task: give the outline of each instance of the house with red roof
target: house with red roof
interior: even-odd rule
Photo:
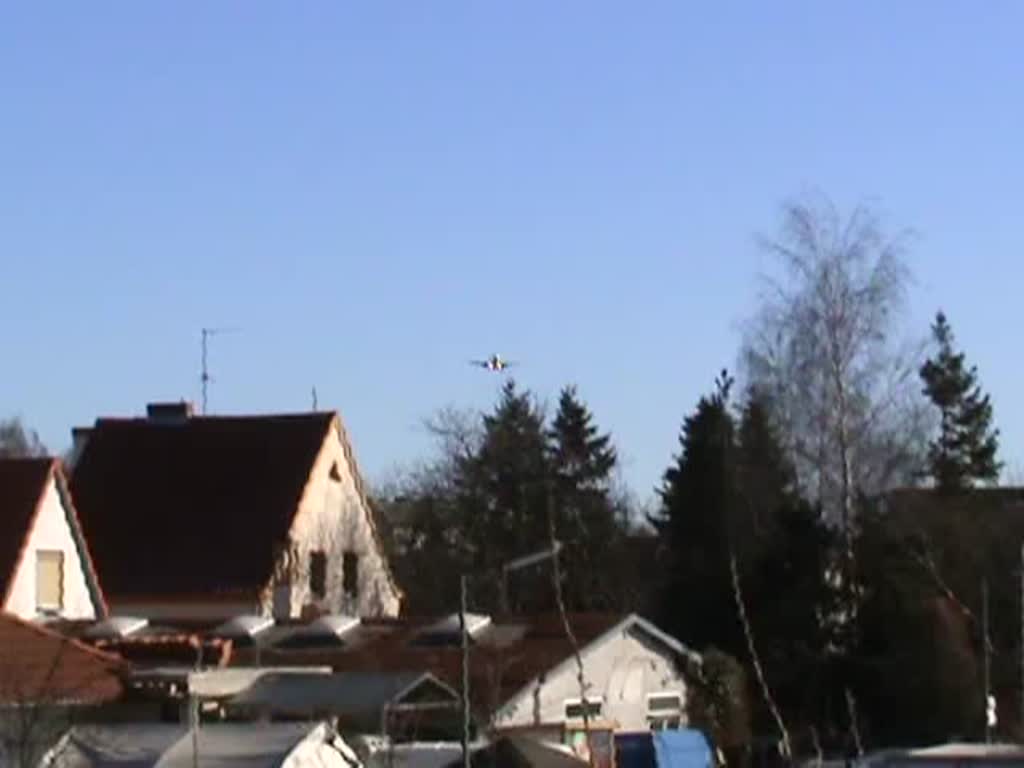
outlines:
[[[25,619],[45,618],[88,619],[102,618],[106,613],[105,601],[60,461],[52,458],[0,458],[0,610]]]
[[[213,619],[252,615],[292,618],[329,612],[381,618],[398,614],[402,596],[389,567],[347,432],[337,412],[244,416],[197,416],[188,403],[150,404],[143,418],[99,418],[91,428],[74,430],[71,488],[112,613],[149,619]]]

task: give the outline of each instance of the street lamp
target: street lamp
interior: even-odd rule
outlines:
[[[469,743],[470,712],[469,697],[469,636],[466,619],[467,609],[467,595],[468,575],[463,572],[460,576],[460,603],[459,618],[462,658],[462,684],[463,724],[461,741],[463,768],[470,768]],[[500,598],[502,613],[508,613],[507,583],[509,574],[556,557],[562,549],[562,543],[554,539],[552,546],[534,553],[511,560],[501,566]]]

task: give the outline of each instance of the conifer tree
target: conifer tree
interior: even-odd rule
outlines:
[[[674,463],[665,473],[660,491],[661,503],[658,526],[670,552],[671,572],[666,593],[662,600],[662,623],[667,630],[697,649],[713,645],[735,656],[745,655],[745,645],[736,610],[729,566],[730,530],[735,500],[735,425],[728,405],[732,379],[724,372],[716,383],[716,392],[701,398],[694,413],[684,420],[679,440],[681,449]]]
[[[613,496],[612,474],[617,464],[617,455],[610,436],[600,432],[589,409],[579,398],[575,387],[566,387],[561,392],[557,412],[548,431],[549,452],[554,478],[553,487],[557,534],[564,547],[565,596],[568,606],[577,610],[608,608],[613,585],[608,582],[614,573],[609,561],[622,534],[621,511]]]
[[[993,411],[989,396],[981,391],[975,366],[966,366],[964,353],[955,351],[953,332],[944,313],[939,311],[931,329],[937,347],[936,354],[924,363],[919,372],[924,385],[924,392],[940,412],[940,433],[928,447],[928,472],[941,490],[954,491],[970,487],[976,481],[995,481],[1001,469],[1001,464],[997,459],[999,432],[992,427]]]
[[[462,524],[461,539],[466,550],[463,560],[476,578],[473,593],[476,609],[499,610],[499,586],[502,565],[518,557],[535,552],[548,546],[548,510],[550,475],[543,415],[528,391],[519,391],[511,378],[504,385],[494,410],[483,417],[483,432],[479,446],[473,453],[457,461],[454,484],[458,514]],[[512,610],[527,608],[513,593]]]

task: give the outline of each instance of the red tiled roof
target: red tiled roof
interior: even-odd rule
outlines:
[[[166,596],[230,592],[254,595],[268,582],[276,555],[284,543],[309,476],[336,414],[324,413],[243,417],[191,417],[179,423],[162,423],[141,419],[98,419],[74,470],[70,484],[85,532],[91,542],[99,576],[108,594],[120,597],[139,595]]]
[[[105,615],[106,609],[103,594],[96,576],[89,548],[82,532],[77,512],[71,499],[60,461],[52,457],[20,459],[0,459],[0,528],[5,533],[0,539],[0,606],[5,604],[20,562],[28,536],[33,527],[48,485],[52,478],[59,493],[86,578],[99,615]]]
[[[74,639],[66,637],[8,614],[0,614],[0,695],[0,702],[13,704],[51,702],[95,704],[113,700],[121,696],[122,688],[119,674],[125,667],[119,658],[97,650]]]

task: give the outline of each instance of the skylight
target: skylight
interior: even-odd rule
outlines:
[[[277,647],[285,649],[295,649],[344,646],[343,636],[359,626],[361,622],[358,617],[336,614],[321,617],[301,628],[277,644]]]
[[[412,642],[413,645],[425,646],[457,645],[461,643],[462,635],[459,614],[452,614],[418,632]],[[466,630],[471,639],[476,637],[492,623],[491,617],[486,615],[466,613],[465,616]]]
[[[235,617],[222,624],[213,630],[211,634],[221,637],[253,637],[274,626],[274,619],[270,617],[250,615],[244,615]]]
[[[126,617],[110,617],[92,626],[86,631],[85,636],[91,638],[123,638],[135,633],[147,626],[148,622],[146,618]]]

